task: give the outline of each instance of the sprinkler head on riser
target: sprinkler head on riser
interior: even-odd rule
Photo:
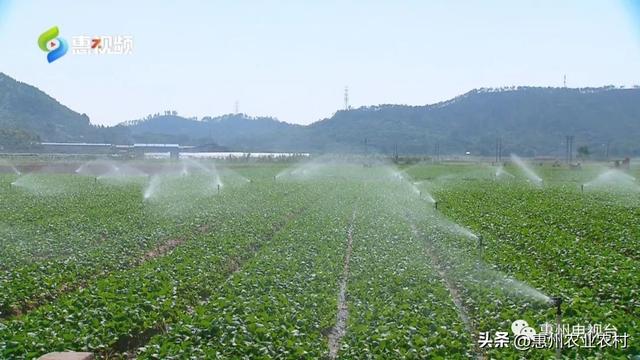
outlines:
[[[561,307],[563,300],[561,297],[552,297],[551,299],[550,297],[549,303],[551,306],[555,306],[558,314],[561,314]]]

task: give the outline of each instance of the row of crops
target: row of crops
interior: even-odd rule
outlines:
[[[488,184],[480,183],[471,185],[465,184],[463,189],[452,188],[438,193],[445,203],[442,207],[445,214],[483,235],[484,245],[481,260],[503,273],[510,274],[547,293],[567,298],[565,321],[571,324],[613,324],[621,332],[627,332],[632,339],[637,337],[640,320],[640,275],[637,258],[639,231],[637,224],[640,213],[639,208],[613,203],[603,204],[597,199],[603,195],[582,194],[555,188],[540,190],[527,189],[522,186],[498,186],[491,193],[482,189]],[[534,308],[527,312],[522,302],[505,306],[503,299],[498,300],[497,291],[491,290],[483,303],[497,302],[488,319],[478,319],[485,328],[492,329],[508,328],[507,324],[490,320],[496,312],[505,315],[511,311],[538,323],[551,320],[550,313],[546,317]],[[632,341],[625,351],[608,349],[609,356],[640,352],[640,346]],[[596,351],[582,349],[581,354]],[[465,276],[456,276],[463,281]],[[473,285],[464,285],[468,290]]]
[[[145,199],[145,179],[123,183],[109,183],[75,175],[42,175],[33,181],[46,182],[51,189],[62,183],[67,190],[35,193],[9,186],[15,175],[0,176],[0,231],[0,358],[33,358],[52,351],[89,350],[104,358],[316,358],[337,356],[341,358],[550,358],[554,350],[533,349],[523,353],[512,348],[479,348],[478,332],[509,331],[512,321],[522,318],[535,325],[555,320],[546,295],[566,298],[564,322],[576,324],[609,323],[630,334],[629,349],[563,350],[566,357],[603,354],[625,358],[640,351],[634,341],[638,321],[637,228],[638,208],[627,201],[617,202],[601,192],[581,193],[568,175],[554,185],[536,188],[522,181],[499,182],[486,176],[485,168],[413,167],[403,175],[387,165],[370,167],[328,164],[284,169],[265,165],[235,169],[249,180],[201,191],[200,179],[191,177],[163,179],[162,196]],[[348,310],[344,329],[336,329],[339,306]],[[428,190],[439,202],[438,212],[429,200]],[[345,283],[345,298],[339,298],[340,284]]]
[[[640,291],[640,274],[637,270],[640,232],[636,222],[640,215],[640,198],[638,192],[613,187],[599,191],[581,191],[580,184],[594,175],[588,172],[547,169],[542,173],[552,180],[541,189],[521,181],[497,181],[478,170],[460,169],[458,181],[442,182],[435,176],[427,186],[441,202],[439,207],[444,215],[483,237],[483,247],[472,246],[478,241],[455,237],[438,236],[447,243],[436,248],[450,263],[450,270],[465,295],[465,301],[479,329],[493,332],[509,328],[509,319],[520,318],[536,324],[553,321],[553,314],[537,301],[525,301],[530,297],[517,295],[518,286],[504,281],[502,274],[508,274],[550,295],[561,296],[565,301],[564,322],[572,325],[610,324],[616,327],[619,333],[627,333],[630,339],[627,348],[564,349],[565,357],[584,357],[604,353],[609,358],[629,358],[640,351],[636,338],[640,319],[638,296]],[[504,356],[510,352],[497,348],[488,354],[495,356]],[[430,176],[422,169],[415,169],[414,176],[418,178]],[[460,259],[481,259],[481,268],[472,261],[460,261]],[[544,351],[536,350],[535,355],[544,356]],[[434,222],[426,221],[424,226],[431,226]],[[553,357],[551,350],[546,356]]]

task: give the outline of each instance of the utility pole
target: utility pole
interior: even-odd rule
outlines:
[[[239,101],[236,100],[235,103],[235,108],[234,106],[235,114],[239,114]]]
[[[566,138],[566,160],[567,164],[571,164],[572,162],[573,147],[574,137],[573,135],[567,135]]]
[[[425,156],[428,156],[429,150],[428,144],[429,138],[429,136],[427,132],[425,135],[424,153]]]
[[[398,159],[398,147],[396,142],[394,145],[394,159],[397,163]]]
[[[570,136],[570,149],[569,157],[570,163],[572,163],[573,157],[573,151],[574,139],[574,135]]]
[[[369,154],[368,153],[368,142],[367,138],[364,138],[364,145],[365,155]]]
[[[606,144],[606,151],[605,156],[607,161],[609,160],[609,156],[610,146],[611,141],[609,139]]]
[[[567,88],[567,82],[566,73],[563,78],[563,87],[566,88]]]
[[[502,148],[502,139],[503,138],[499,137],[497,138],[496,139],[496,152],[495,156],[496,160],[496,163],[500,163],[501,162]]]

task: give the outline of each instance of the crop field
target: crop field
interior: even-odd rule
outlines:
[[[40,166],[0,164],[0,359],[32,359],[53,351],[87,351],[106,359],[239,359],[317,359],[550,359],[555,358],[632,359],[640,354],[640,184],[637,171],[609,169],[606,164],[589,164],[580,169],[526,163],[516,159],[504,167],[475,163],[396,165],[380,161],[319,159],[296,163],[240,163],[150,160],[145,162],[69,161]],[[585,333],[599,335],[591,346],[566,343],[559,351],[534,340],[516,348],[512,324],[522,319],[540,335],[545,327],[574,334],[583,326]],[[510,339],[501,345],[496,334],[506,334]]]

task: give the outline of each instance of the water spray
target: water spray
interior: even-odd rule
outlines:
[[[543,186],[543,179],[538,176],[521,158],[514,154],[511,154],[511,158],[513,162],[524,174],[530,182],[539,187]]]

